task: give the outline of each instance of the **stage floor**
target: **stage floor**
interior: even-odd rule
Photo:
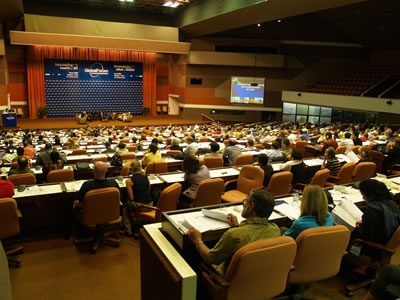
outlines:
[[[80,124],[73,118],[58,118],[36,119],[36,120],[24,118],[18,118],[17,123],[18,128],[23,130],[30,129],[52,129],[75,128],[96,127],[100,125],[104,127],[109,127],[113,126],[118,127],[124,127],[129,126],[133,127],[154,126],[182,125],[203,124],[209,124],[209,121],[195,120],[187,120],[183,119],[178,116],[170,116],[166,115],[164,116],[157,116],[153,117],[143,116],[135,116],[131,122],[113,121],[93,121],[87,124]],[[3,130],[8,129],[3,127]]]

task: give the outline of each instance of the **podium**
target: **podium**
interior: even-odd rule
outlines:
[[[6,127],[17,127],[17,117],[16,113],[4,113],[2,114],[3,118],[3,126]]]

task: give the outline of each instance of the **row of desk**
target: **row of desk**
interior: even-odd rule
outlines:
[[[189,229],[185,227],[188,219],[197,219],[200,223],[202,218],[207,218],[202,215],[200,208],[163,213],[162,219],[160,223],[145,225],[141,232],[141,283],[142,299],[179,299],[192,300],[196,299],[197,279],[195,268],[199,258],[193,244],[185,233]],[[363,202],[362,196],[357,189],[348,186],[331,191],[335,202],[340,201],[350,201],[358,205]],[[221,223],[217,225],[209,225],[214,227],[201,233],[203,241],[211,247],[228,228],[228,224]],[[241,218],[242,203],[208,207],[206,208],[226,213],[232,213]],[[275,210],[270,217],[271,221],[281,226],[290,223],[294,217],[291,218]],[[400,177],[389,179],[378,178],[394,188],[393,192],[400,194]],[[293,196],[275,198],[276,206],[283,203],[290,206],[299,214],[299,208],[292,205]],[[154,282],[161,282],[165,280],[169,283],[157,289],[152,288]],[[218,224],[214,222],[207,224]]]

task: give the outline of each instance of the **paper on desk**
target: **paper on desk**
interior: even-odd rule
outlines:
[[[222,229],[230,228],[229,224],[228,223],[217,220],[201,215],[196,215],[198,216],[187,216],[183,217],[183,222],[181,223],[185,228],[190,229],[191,227],[195,227],[197,229],[202,233],[204,232]]]
[[[294,220],[300,217],[300,208],[295,206],[290,205],[286,203],[281,203],[283,204],[277,205],[274,207],[274,211],[275,210],[293,220]]]
[[[81,181],[64,182],[65,186],[67,192],[72,192],[79,191],[82,185],[85,181],[86,180],[79,180]]]

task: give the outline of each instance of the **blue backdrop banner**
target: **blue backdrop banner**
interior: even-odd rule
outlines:
[[[141,115],[143,104],[143,68],[142,63],[134,62],[114,62],[62,60],[47,59],[44,61],[46,105],[49,107],[49,117],[69,117],[74,115],[83,111],[90,112],[102,110],[106,114],[112,112],[120,113],[129,112],[133,115]]]

